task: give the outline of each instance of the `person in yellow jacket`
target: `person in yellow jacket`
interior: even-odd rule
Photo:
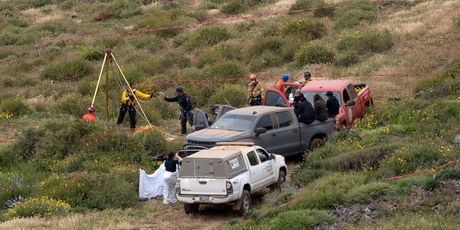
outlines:
[[[262,103],[262,98],[263,90],[261,84],[257,81],[257,77],[255,74],[251,74],[249,79],[250,81],[250,83],[248,87],[248,102],[250,106],[254,106],[261,105]]]
[[[135,101],[134,94],[138,99],[142,99],[144,100],[149,99],[153,97],[153,95],[146,94],[133,88],[134,84],[132,83],[130,84],[133,89],[133,93],[131,93],[129,89],[127,89],[123,90],[121,98],[122,105],[121,103],[117,124],[122,124],[123,120],[127,112],[129,114],[130,120],[130,128],[135,130],[136,126],[136,116]]]

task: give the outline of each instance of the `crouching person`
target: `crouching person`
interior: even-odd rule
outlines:
[[[166,171],[164,172],[163,177],[164,182],[163,191],[163,203],[166,204],[175,203],[176,201],[176,185],[178,174],[178,165],[182,160],[182,159],[176,152],[176,158],[178,159],[174,159],[174,155],[175,154],[171,153],[168,155],[168,159],[164,162]]]

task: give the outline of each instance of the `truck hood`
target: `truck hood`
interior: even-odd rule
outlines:
[[[207,128],[209,129],[205,129],[194,132],[186,136],[186,140],[198,141],[207,142],[215,142],[228,141],[232,141],[240,139],[246,137],[245,132],[233,131],[229,130],[215,129],[211,129]]]

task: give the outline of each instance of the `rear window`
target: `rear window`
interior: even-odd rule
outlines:
[[[239,155],[224,161],[223,159],[189,158],[185,158],[182,163],[180,173],[180,177],[211,178],[220,179],[231,178],[240,174],[246,171],[246,166],[244,161],[241,155]]]
[[[183,177],[189,177],[212,178],[228,178],[228,175],[226,171],[226,167],[224,161],[221,159],[205,159],[197,158],[199,159],[189,158],[185,158],[181,165],[180,176]]]

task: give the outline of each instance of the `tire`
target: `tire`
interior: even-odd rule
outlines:
[[[248,190],[243,190],[242,196],[238,202],[240,205],[238,210],[238,214],[241,215],[246,215],[249,211],[251,207],[251,198],[250,194]]]
[[[192,204],[184,203],[184,210],[187,215],[192,214],[198,214],[199,212],[199,204]]]
[[[324,139],[320,138],[313,138],[310,143],[310,144],[309,148],[310,152],[319,147],[323,146],[324,144]]]
[[[282,171],[280,168],[278,179],[276,183],[270,186],[270,190],[273,191],[276,189],[280,189],[283,183],[286,182],[286,174],[283,169]]]

